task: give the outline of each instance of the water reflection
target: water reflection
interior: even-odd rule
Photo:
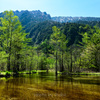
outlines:
[[[54,73],[45,73],[41,72],[43,73],[38,73],[30,75],[23,75],[19,77],[4,79],[0,79],[0,100],[7,100],[11,99],[24,100],[35,100],[37,99],[44,100],[48,98],[48,100],[74,100],[99,100],[100,98],[100,76],[89,76],[91,77],[83,76],[78,77],[74,76],[57,76],[59,77],[54,76]]]

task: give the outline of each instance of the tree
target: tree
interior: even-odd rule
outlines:
[[[93,68],[97,70],[95,71],[100,71],[100,66],[99,68],[100,64],[99,62],[100,58],[100,28],[96,26],[95,25],[94,29],[92,29],[86,32],[81,36],[83,36],[82,40],[85,50],[84,48],[84,53],[85,53],[87,57],[87,62],[88,60],[87,65],[90,67],[88,68]],[[85,58],[85,55],[84,56]]]
[[[60,45],[61,57],[61,62],[60,71],[63,72],[64,70],[63,57],[64,52],[65,52],[68,41],[67,39],[66,41],[66,35],[61,32],[60,33],[60,41],[59,39]]]
[[[50,38],[51,38],[51,42],[50,40],[51,44],[53,44],[55,48],[56,60],[56,64],[55,71],[56,77],[57,75],[58,65],[57,64],[58,56],[57,58],[59,45],[60,33],[60,29],[55,26],[52,27],[53,33]]]
[[[24,50],[27,44],[27,43],[31,40],[26,38],[27,32],[26,34],[24,30],[23,32],[23,28],[17,16],[14,16],[13,11],[5,11],[4,14],[4,18],[0,18],[1,20],[1,27],[0,25],[1,34],[0,39],[3,41],[1,42],[3,50],[8,54],[7,63],[7,69],[8,71],[12,69],[10,68],[13,67],[13,71],[15,72],[19,71],[20,61],[21,55],[21,51],[23,48]]]
[[[64,32],[60,31],[60,29],[55,26],[53,28],[52,26],[53,34],[51,36],[51,43],[54,47],[55,51],[54,49],[54,53],[56,54],[56,69],[55,67],[56,71],[56,75],[57,75],[58,65],[57,66],[57,61],[59,61],[60,69],[61,72],[65,71],[64,70],[64,64],[62,63],[64,63],[63,59],[63,55],[66,49],[66,46],[68,42],[66,39],[66,36],[62,33]]]

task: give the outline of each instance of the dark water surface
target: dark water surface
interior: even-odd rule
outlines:
[[[37,74],[27,75],[23,75],[19,77],[11,77],[6,79],[4,78],[0,78],[0,100],[100,100],[100,76],[60,76],[56,77],[55,78],[54,73],[39,73]]]

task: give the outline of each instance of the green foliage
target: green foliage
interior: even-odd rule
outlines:
[[[31,26],[31,28],[29,27],[30,28],[28,32],[30,32],[30,34],[28,36],[32,38],[32,40],[35,44],[39,44],[43,42],[44,40],[45,42],[45,39],[49,40],[51,35],[53,31],[52,32],[52,27],[55,26],[61,27],[65,24],[57,23],[59,22],[47,21],[43,21],[45,22],[38,23],[34,25]],[[27,32],[27,29],[26,30]]]
[[[32,19],[31,14],[27,11],[21,15],[20,19],[23,25],[27,25],[23,28],[28,32],[30,32],[31,33],[26,33],[23,29],[18,17],[14,15],[12,11],[5,11],[4,13],[4,17],[0,18],[0,70],[13,70],[13,72],[18,73],[16,72],[21,71],[32,72],[32,70],[39,70],[39,69],[43,70],[54,69],[55,67],[55,62],[56,64],[56,73],[59,69],[60,72],[66,71],[67,72],[75,72],[79,71],[83,68],[94,69],[92,70],[100,71],[100,43],[100,31],[99,27],[92,27],[88,25],[85,25],[73,23],[65,23],[67,24],[50,21],[47,21],[39,23],[35,23],[31,24]],[[25,18],[22,17],[26,16],[25,17]],[[7,74],[9,74],[8,71]],[[28,14],[29,16],[26,15]]]
[[[52,46],[46,38],[38,47],[37,49],[40,50],[42,50],[44,54],[48,57],[49,57],[49,54],[52,54],[54,50],[53,45]]]
[[[2,52],[0,52],[1,54],[5,56],[6,54],[7,56],[6,55],[7,65],[7,70],[10,70],[12,67],[13,71],[17,72],[19,69],[20,63],[21,63],[20,61],[22,57],[22,54],[21,54],[23,50],[24,49],[25,49],[27,45],[30,40],[31,39],[27,39],[26,37],[27,33],[26,33],[22,30],[23,28],[17,16],[14,16],[13,12],[11,11],[5,11],[4,14],[4,18],[1,18],[1,27],[0,25],[1,34],[0,38],[1,44]],[[2,59],[2,56],[1,57]]]
[[[81,36],[83,36],[82,41],[84,44],[84,48],[85,46],[83,57],[87,58],[88,64],[87,64],[89,68],[94,68],[98,71],[100,71],[100,66],[99,68],[100,64],[99,62],[100,58],[100,31],[99,27],[96,27],[95,25],[94,29],[92,29],[88,31],[86,32],[88,33],[85,33]]]
[[[47,68],[47,61],[45,56],[42,56],[39,63],[39,69],[42,70],[46,70]]]
[[[55,50],[57,50],[60,42],[60,29],[55,26],[52,27],[53,33],[50,38],[51,39],[50,42],[52,44],[55,46]]]
[[[10,74],[12,73],[8,71],[7,70],[5,75],[8,76],[12,75]]]

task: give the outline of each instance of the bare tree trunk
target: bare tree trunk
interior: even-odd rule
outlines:
[[[81,67],[80,69],[81,63],[81,56],[80,58],[79,61],[80,59],[79,64],[79,73],[80,71]]]
[[[64,70],[63,59],[63,51],[62,54],[62,73]]]
[[[10,16],[9,26],[10,28],[9,29],[10,41],[10,46],[8,52],[9,54],[7,66],[8,71],[10,71],[10,64],[11,66],[10,62],[11,58],[11,53],[12,41],[12,28],[10,20],[11,22],[11,14]],[[8,39],[7,41],[7,47],[8,45]]]
[[[7,63],[7,70],[10,71],[10,55],[9,55]]]
[[[38,66],[39,65],[38,62],[39,63],[37,59],[37,68],[36,71],[39,69]],[[38,60],[39,58],[39,52],[37,50]]]
[[[56,62],[55,73],[57,77],[57,58],[58,60],[57,55],[57,50],[56,53]]]
[[[10,52],[8,44],[8,38],[7,40],[7,54],[9,54],[8,58],[7,59],[7,71],[10,71]]]
[[[71,52],[71,63],[70,68],[70,72],[72,72],[72,50]]]

